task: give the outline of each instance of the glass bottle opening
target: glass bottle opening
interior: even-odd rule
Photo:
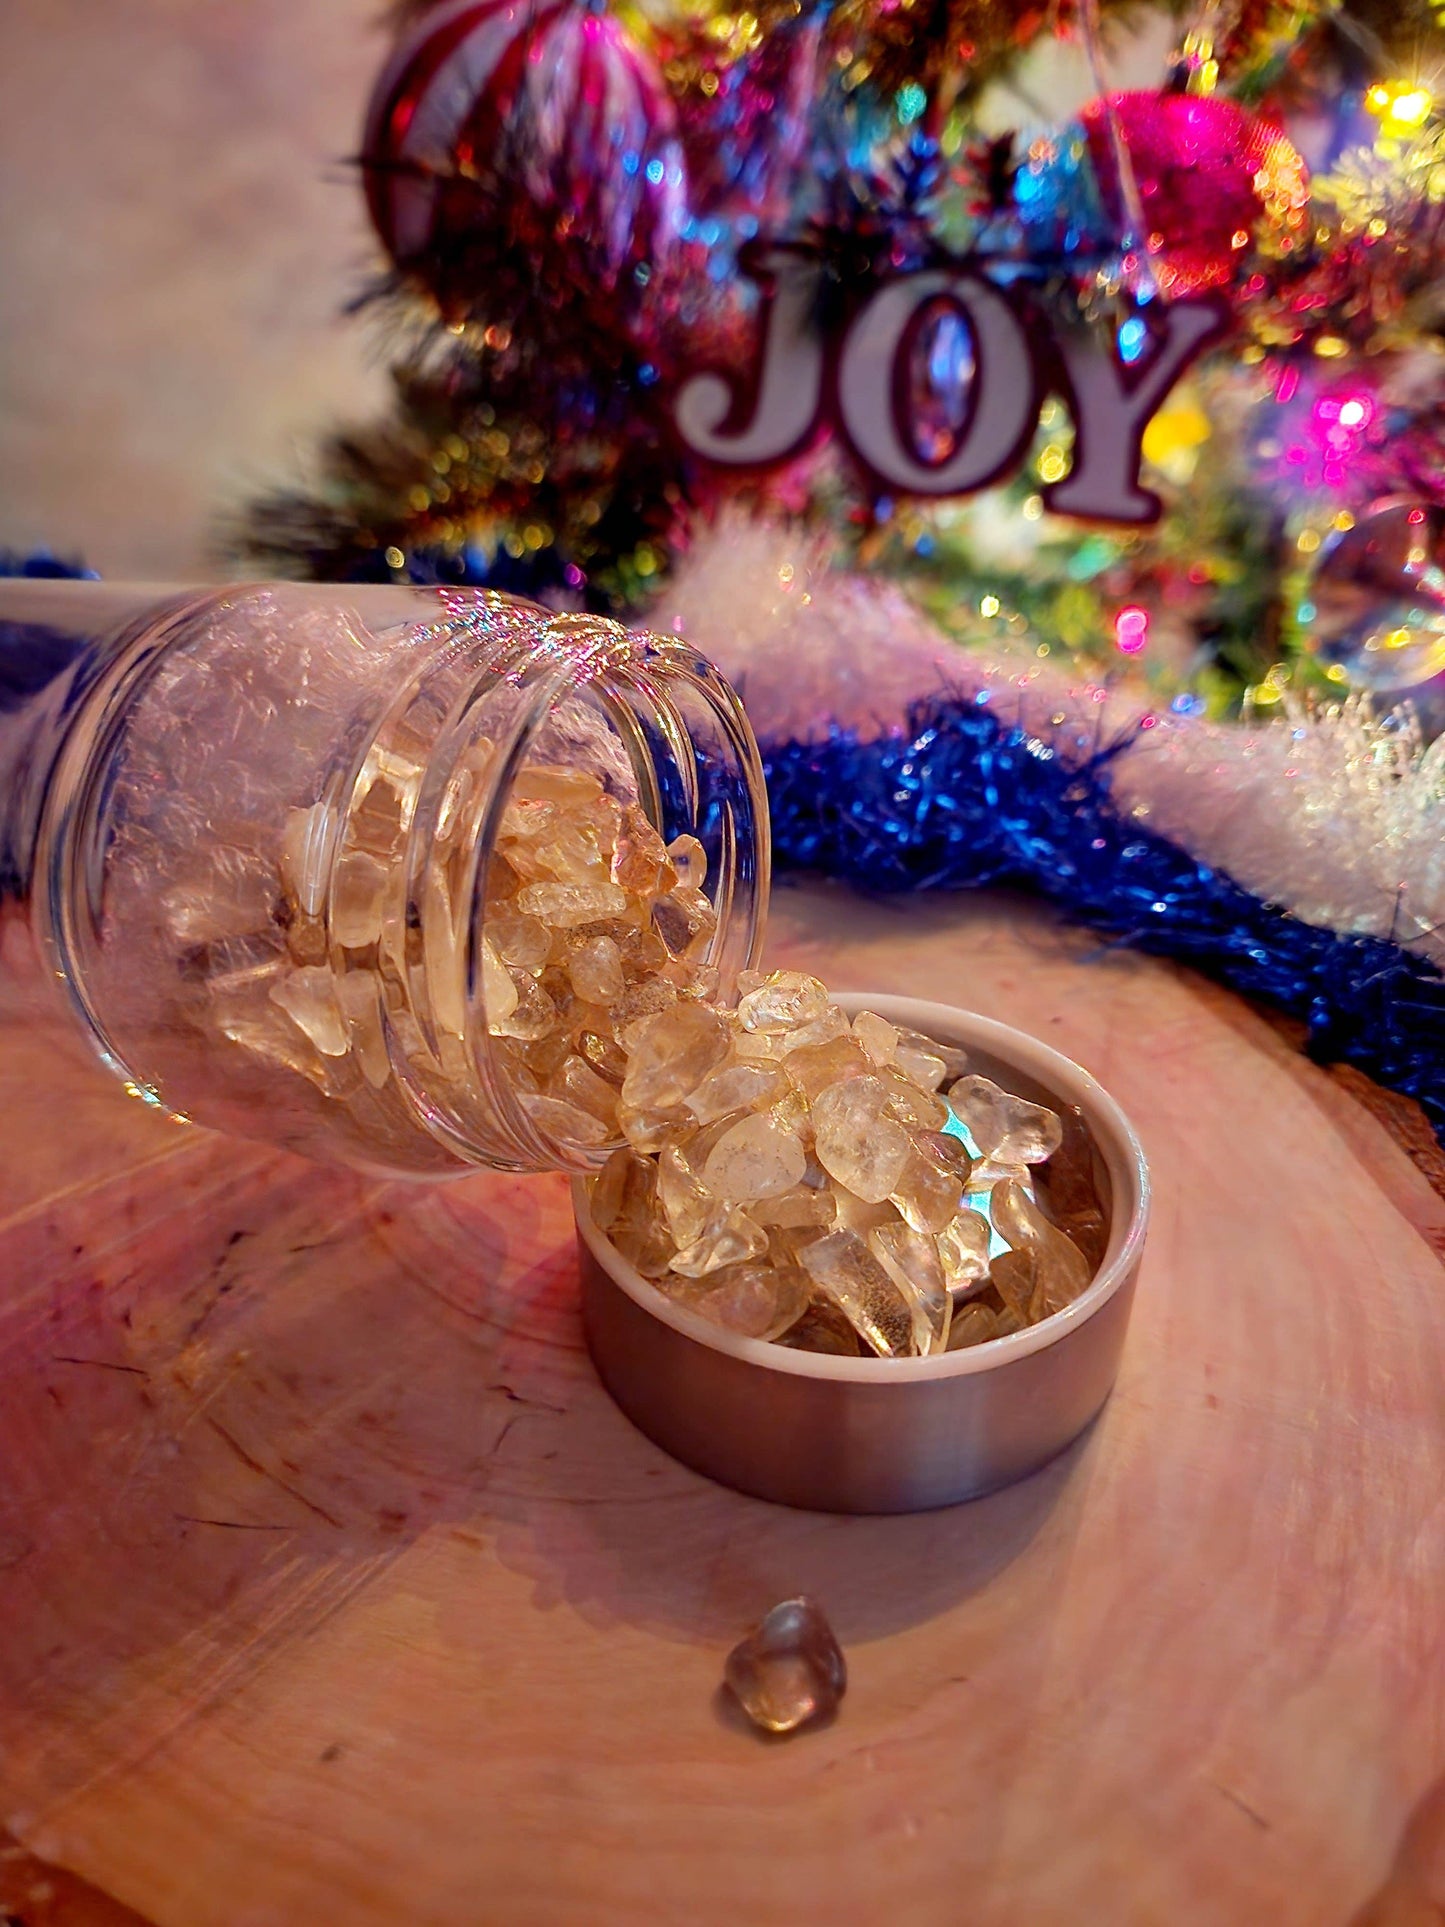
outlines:
[[[769,878],[766,806],[756,746],[735,695],[687,644],[481,594],[272,586],[222,591],[167,610],[132,636],[78,719],[56,766],[41,834],[40,935],[103,1053],[141,1094],[199,1122],[391,1172],[444,1176],[476,1165],[591,1170],[620,1138],[598,1086],[621,1086],[617,1035],[654,999],[729,991],[760,949]],[[612,868],[662,841],[688,839],[656,891],[616,886]]]

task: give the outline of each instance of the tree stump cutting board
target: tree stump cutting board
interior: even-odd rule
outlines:
[[[1120,1382],[1099,1423],[1066,1457],[1015,1489],[942,1513],[870,1521],[796,1513],[722,1491],[666,1459],[609,1404],[582,1351],[564,1183],[487,1175],[444,1186],[376,1183],[178,1125],[126,1097],[46,1008],[19,928],[7,930],[0,1012],[0,1782],[0,1898],[22,1920],[225,1927],[677,1922],[1134,1923],[1344,1923],[1384,1888],[1369,1918],[1411,1920],[1445,1870],[1430,1791],[1445,1770],[1445,1203],[1367,1110],[1246,1006],[1174,966],[1114,951],[1009,898],[871,904],[822,886],[778,892],[770,956],[835,984],[954,1001],[1035,1031],[1094,1071],[1135,1118],[1153,1166],[1157,1209]],[[724,1652],[777,1599],[804,1589],[824,1603],[848,1654],[852,1683],[836,1722],[779,1744],[744,1731],[717,1692]]]

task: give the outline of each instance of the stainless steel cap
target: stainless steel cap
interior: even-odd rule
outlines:
[[[1122,1110],[1087,1072],[1048,1046],[1011,1027],[943,1005],[898,997],[851,994],[836,999],[850,1014],[864,1008],[967,1049],[974,1067],[1031,1099],[1078,1106],[1093,1137],[1110,1232],[1103,1262],[1087,1290],[1067,1310],[1024,1332],[971,1349],[918,1360],[854,1359],[805,1353],[727,1334],[669,1300],[622,1259],[591,1222],[583,1184],[574,1184],[586,1339],[601,1378],[620,1407],[644,1433],[682,1462],[725,1484],[769,1500],[818,1510],[869,1513],[921,1510],[972,1498],[1028,1475],[1068,1445],[1098,1413],[1114,1384],[1148,1223],[1149,1183],[1142,1147]]]

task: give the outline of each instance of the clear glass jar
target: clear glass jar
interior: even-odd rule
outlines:
[[[766,802],[756,744],[735,694],[688,645],[485,593],[266,584],[175,595],[92,584],[0,582],[0,875],[29,913],[49,965],[104,1059],[139,1096],[207,1126],[393,1174],[457,1175],[474,1166],[588,1171],[612,1146],[558,1131],[529,1071],[488,1025],[488,933],[497,844],[518,782],[544,772],[586,772],[619,807],[638,806],[665,841],[692,835],[704,848],[715,929],[695,943],[700,984],[725,986],[758,957],[769,882]]]

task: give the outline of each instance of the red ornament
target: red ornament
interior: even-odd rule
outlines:
[[[655,66],[615,19],[569,0],[451,0],[427,13],[400,43],[374,90],[365,128],[363,156],[368,204],[379,236],[394,261],[436,285],[439,261],[488,228],[527,232],[527,214],[544,215],[536,230],[587,249],[597,271],[607,283],[638,263],[660,264],[677,239],[685,205],[684,165],[671,99]]]
[[[1113,127],[1115,123],[1133,170],[1146,229],[1142,239],[1164,293],[1194,294],[1228,285],[1244,252],[1259,241],[1286,252],[1305,231],[1309,188],[1306,166],[1283,132],[1226,98],[1133,91],[1092,102],[1082,114],[1089,154],[1111,216],[1124,231],[1133,225],[1118,178]]]

